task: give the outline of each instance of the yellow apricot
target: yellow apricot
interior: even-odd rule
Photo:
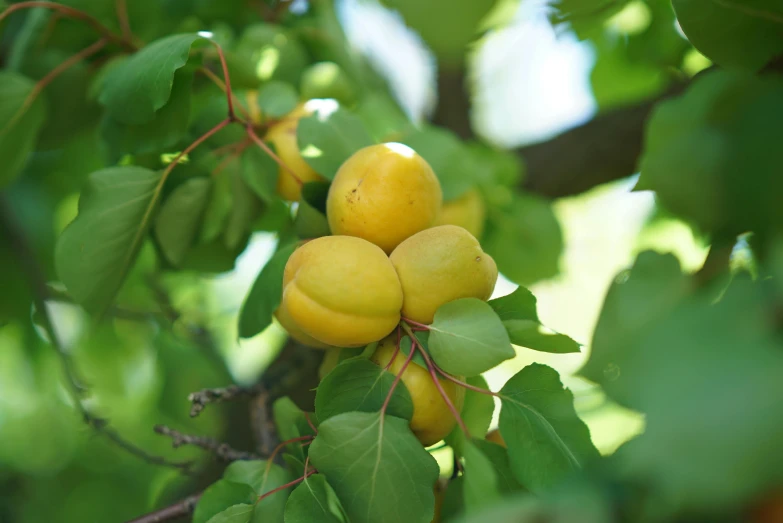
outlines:
[[[483,232],[486,215],[486,209],[484,201],[479,191],[475,189],[471,189],[463,195],[456,199],[445,202],[442,207],[441,212],[436,220],[435,225],[454,225],[462,227],[472,234],[475,238],[480,238]]]
[[[288,169],[280,167],[278,172],[277,191],[283,199],[290,201],[299,201],[301,194],[301,187],[305,182],[324,180],[302,157],[299,150],[297,139],[297,128],[299,119],[312,113],[303,103],[270,128],[264,138],[273,144],[277,155]]]
[[[504,447],[507,447],[505,441],[497,428],[487,433],[486,440],[495,443]]]
[[[280,308],[288,313],[293,321],[307,335],[324,344],[343,347],[358,347],[378,340],[390,333],[399,322],[402,302],[402,292],[398,278],[388,258],[380,248],[362,239],[348,236],[326,236],[309,241],[293,252],[284,269],[282,302]]]
[[[409,427],[424,446],[430,446],[443,439],[454,428],[456,421],[448,406],[440,394],[429,372],[412,361],[402,375],[401,380],[405,385],[413,401],[413,414]],[[392,360],[389,371],[395,375],[401,370],[406,357],[400,350],[393,359],[396,343],[396,335],[392,335],[381,341],[371,359],[379,366],[384,367]],[[450,381],[440,378],[439,382],[459,413],[464,402],[465,389]]]
[[[331,185],[327,200],[327,217],[332,233],[359,237],[378,245],[388,254],[401,242],[412,235],[433,225],[442,205],[442,192],[439,182],[429,164],[409,147],[396,143],[387,143],[361,148],[341,165]]]
[[[302,329],[293,319],[287,309],[286,305],[282,303],[275,312],[275,316],[280,324],[288,333],[293,339],[302,344],[310,347],[322,349],[328,349],[332,346],[321,342],[310,336],[302,330]]]
[[[461,298],[473,297],[486,300],[491,296],[498,276],[497,267],[492,257],[483,252],[478,241],[464,228],[451,225],[443,225],[422,231],[404,241],[392,252],[390,259],[396,270],[402,286],[404,299],[402,310],[403,316],[414,321],[427,324],[431,323],[437,309],[445,303]]]

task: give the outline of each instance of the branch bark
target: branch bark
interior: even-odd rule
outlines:
[[[149,513],[125,523],[160,523],[185,517],[189,515],[193,512],[202,493],[197,493],[169,506],[151,513]]]
[[[181,432],[164,425],[157,425],[153,428],[156,433],[170,437],[172,440],[172,446],[175,448],[185,445],[190,445],[195,446],[212,453],[220,459],[224,461],[231,462],[241,460],[248,460],[259,459],[259,456],[250,452],[240,451],[233,448],[227,444],[208,437],[185,434]]]

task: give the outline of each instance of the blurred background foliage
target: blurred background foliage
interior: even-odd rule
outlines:
[[[580,0],[558,0],[558,15],[542,0],[387,0],[292,1],[284,29],[242,33],[241,29],[257,16],[244,0],[128,1],[131,25],[141,39],[149,40],[171,31],[209,31],[234,51],[227,56],[236,86],[254,87],[259,75],[299,85],[302,70],[313,60],[331,60],[342,65],[353,81],[337,86],[332,96],[351,100],[351,86],[376,93],[358,105],[375,134],[384,136],[379,106],[390,120],[433,121],[510,150],[547,140],[606,111],[643,102],[676,89],[712,64],[685,39],[669,0],[624,0],[593,13],[580,12]],[[119,299],[122,309],[157,312],[128,319],[117,309],[106,322],[96,323],[71,303],[52,301],[49,305],[77,376],[90,388],[87,404],[121,434],[149,452],[178,460],[197,459],[203,466],[195,476],[149,464],[126,453],[87,426],[70,403],[61,360],[44,341],[20,267],[6,238],[0,241],[1,317],[10,318],[0,332],[0,522],[120,522],[199,489],[219,476],[221,465],[194,448],[171,449],[171,441],[152,432],[156,423],[225,440],[237,448],[252,449],[246,403],[213,406],[191,420],[187,395],[202,388],[255,383],[286,341],[276,324],[254,339],[238,341],[235,321],[246,292],[278,242],[261,224],[232,270],[207,277],[190,273],[168,274],[159,267],[151,245],[147,245]],[[553,203],[561,233],[544,235],[550,243],[540,247],[554,261],[531,282],[543,323],[585,344],[591,340],[606,292],[620,271],[629,267],[639,252],[649,249],[673,254],[687,272],[697,271],[708,253],[704,234],[657,206],[650,192],[631,192],[636,180],[626,178]],[[108,123],[97,121],[96,78],[84,67],[76,66],[44,92],[50,116],[38,149],[20,178],[5,190],[4,199],[15,212],[49,279],[56,280],[52,264],[54,240],[76,213],[77,195],[86,175],[104,164],[98,130]],[[487,374],[490,387],[496,390],[519,369],[536,360],[556,368],[575,393],[577,410],[588,424],[597,447],[607,455],[644,428],[644,417],[607,399],[597,386],[573,374],[587,361],[588,347],[580,354],[550,355],[519,348],[517,357]],[[49,12],[33,11],[7,21],[0,36],[0,52],[6,67],[39,79],[63,58],[60,48],[81,49],[93,38],[70,20],[53,25]],[[63,3],[86,10],[116,29],[112,1],[72,0]],[[451,120],[466,100],[472,107],[469,123]],[[494,295],[506,295],[516,284],[502,277]]]

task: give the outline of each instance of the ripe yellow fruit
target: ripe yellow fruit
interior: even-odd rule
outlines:
[[[439,392],[428,371],[411,361],[400,379],[405,385],[413,401],[413,414],[409,427],[424,446],[429,446],[435,444],[449,434],[456,424],[455,419]],[[394,355],[396,343],[396,336],[392,335],[381,341],[371,359],[379,366],[384,367],[392,360],[389,371],[396,375],[401,369],[407,356],[399,351],[392,361]],[[440,384],[459,413],[464,403],[465,389],[448,380],[439,379]]]
[[[463,228],[451,225],[443,225],[420,232],[401,243],[391,255],[390,259],[396,270],[402,286],[404,298],[402,310],[403,316],[414,321],[427,324],[431,323],[437,309],[445,303],[461,298],[473,297],[486,300],[491,296],[498,276],[497,266],[491,256],[483,252],[477,239]]]
[[[495,443],[504,447],[507,447],[505,441],[497,428],[487,433],[486,440]]]
[[[475,189],[471,189],[457,199],[445,202],[442,207],[441,212],[436,220],[435,225],[454,225],[462,227],[472,234],[475,238],[480,238],[483,232],[486,215],[486,207],[483,199],[479,191]]]
[[[282,302],[274,314],[280,324],[288,333],[293,339],[302,344],[310,347],[322,349],[329,349],[331,346],[321,342],[310,336],[294,321],[287,309],[288,308]]]
[[[265,139],[273,144],[277,155],[280,159],[290,170],[280,167],[278,174],[277,191],[283,199],[290,201],[299,201],[301,194],[301,187],[303,183],[324,180],[301,156],[297,141],[297,128],[299,119],[313,113],[305,104],[301,104],[268,130]]]
[[[379,340],[391,332],[400,320],[400,310],[402,303],[402,292],[398,278],[388,258],[380,248],[362,239],[348,236],[326,236],[309,241],[293,252],[284,269],[282,302],[280,307],[305,334],[324,344],[342,347],[357,347]]]
[[[355,153],[341,165],[331,185],[327,200],[327,218],[333,234],[356,236],[374,243],[389,253],[401,242],[412,235],[433,225],[442,205],[442,191],[438,180],[428,163],[410,148],[399,143],[386,143],[363,148]]]

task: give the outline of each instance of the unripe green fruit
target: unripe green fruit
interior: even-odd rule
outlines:
[[[345,72],[336,64],[332,62],[319,62],[309,67],[303,72],[300,87],[300,94],[305,99],[329,98],[337,100],[342,105],[351,105],[355,100],[355,91],[350,80]]]

